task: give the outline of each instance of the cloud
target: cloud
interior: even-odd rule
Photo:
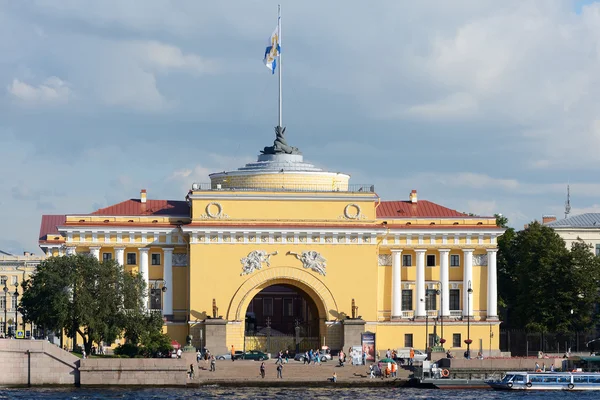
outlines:
[[[47,79],[42,83],[37,86],[32,85],[15,78],[7,88],[8,93],[17,101],[21,104],[29,105],[50,104],[54,105],[67,103],[72,98],[73,93],[69,87],[68,83],[54,76]]]
[[[443,99],[437,100],[431,103],[415,105],[408,108],[406,114],[424,118],[450,118],[470,116],[474,115],[478,109],[478,102],[473,96],[467,93],[454,93]]]
[[[496,201],[470,200],[467,203],[468,211],[477,215],[486,216],[492,216],[498,212],[498,207]]]
[[[218,71],[216,60],[205,59],[195,54],[191,53],[184,54],[182,50],[175,46],[155,41],[143,41],[145,42],[135,41],[125,46],[130,46],[133,52],[137,53],[137,57],[145,62],[150,67],[158,70],[165,71],[180,69],[200,74],[211,74]]]

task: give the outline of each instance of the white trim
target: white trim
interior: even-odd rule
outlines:
[[[335,195],[315,196],[316,195],[303,196],[296,194],[277,195],[284,192],[278,192],[275,188],[272,193],[278,193],[273,195],[266,195],[261,193],[268,192],[268,188],[258,192],[250,193],[240,192],[239,190],[231,191],[229,194],[226,188],[221,191],[213,190],[206,194],[189,194],[188,197],[193,200],[229,200],[233,199],[238,200],[256,200],[267,201],[290,200],[330,201],[335,201],[346,202],[349,200],[357,202],[366,201],[375,201],[378,196],[374,193],[370,196],[358,196],[353,192],[345,192],[343,191],[335,192]],[[320,192],[316,191],[306,193],[331,193],[329,192]],[[248,189],[250,192],[252,189]]]

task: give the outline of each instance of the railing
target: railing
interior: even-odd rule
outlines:
[[[374,193],[375,189],[374,185],[368,184],[350,184],[346,185],[338,184],[331,185],[323,184],[318,185],[290,184],[285,184],[285,187],[265,187],[265,185],[253,184],[255,185],[245,185],[242,187],[225,187],[221,184],[205,183],[195,183],[191,186],[193,191],[254,191],[277,192],[342,192],[359,193],[363,192],[368,193]],[[341,186],[346,187],[344,190]]]
[[[462,315],[462,310],[450,310],[450,316],[453,317],[461,317]]]
[[[409,310],[411,311],[402,311],[402,318],[406,318],[409,319],[414,317],[414,310]]]
[[[438,310],[427,310],[426,312],[428,317],[431,318],[436,318],[438,315]]]

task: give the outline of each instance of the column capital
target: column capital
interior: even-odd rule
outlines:
[[[99,251],[101,248],[101,246],[90,246],[89,249],[91,251]]]
[[[415,249],[415,251],[414,249],[415,253],[424,253],[428,250],[426,249]]]
[[[493,253],[498,252],[499,249],[497,248],[490,248],[486,249],[486,252],[489,253]]]
[[[118,251],[123,251],[125,250],[125,246],[118,246],[113,248],[115,249],[113,250]]]
[[[147,253],[150,249],[146,247],[142,247],[144,248],[138,248],[138,251],[141,253]]]
[[[390,249],[391,253],[400,253],[404,250],[402,249]]]
[[[475,250],[471,248],[469,249],[463,249],[461,250],[465,253],[471,252],[471,253],[475,251]]]
[[[448,253],[452,250],[448,249],[444,248],[445,249],[439,249],[437,250],[441,253],[447,252]]]
[[[173,252],[174,248],[172,247],[165,247],[161,249],[166,253],[169,252]]]

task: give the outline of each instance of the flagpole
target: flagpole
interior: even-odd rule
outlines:
[[[278,34],[279,56],[279,71],[278,75],[279,83],[279,113],[278,126],[282,127],[282,70],[281,37],[281,7],[282,6],[278,5]]]

